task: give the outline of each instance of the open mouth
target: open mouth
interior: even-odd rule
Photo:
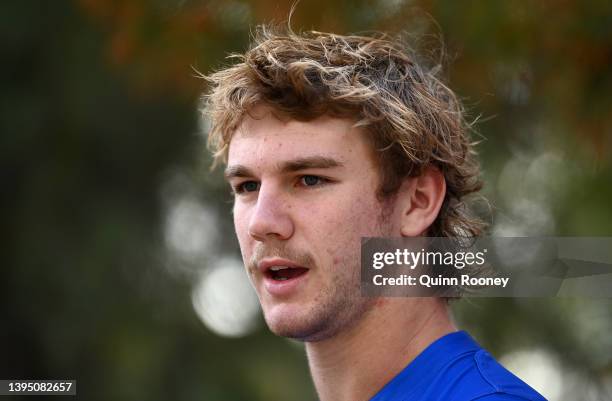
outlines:
[[[271,279],[277,281],[284,281],[293,279],[301,276],[305,274],[308,270],[307,268],[298,267],[280,266],[273,266],[266,270],[266,276]]]

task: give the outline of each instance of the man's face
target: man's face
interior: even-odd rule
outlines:
[[[312,341],[328,338],[347,326],[357,322],[368,309],[371,301],[360,296],[359,278],[360,264],[360,237],[398,235],[399,228],[393,225],[394,219],[382,219],[382,204],[375,198],[379,180],[369,146],[360,130],[352,127],[353,121],[326,117],[306,122],[278,120],[267,108],[260,107],[255,110],[256,119],[246,116],[230,142],[226,175],[236,194],[234,209],[234,222],[244,262],[261,303],[265,318],[271,330],[279,335]]]

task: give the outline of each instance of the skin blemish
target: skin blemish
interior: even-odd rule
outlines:
[[[380,308],[387,304],[388,302],[389,301],[383,298],[377,298],[374,305],[376,308]]]

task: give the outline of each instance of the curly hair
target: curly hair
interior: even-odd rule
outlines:
[[[229,144],[242,119],[255,105],[264,104],[291,118],[306,121],[324,115],[355,119],[355,126],[365,127],[380,169],[380,182],[377,194],[381,201],[396,194],[404,178],[420,175],[426,167],[433,165],[445,176],[447,190],[439,215],[427,232],[430,237],[479,236],[485,228],[484,222],[473,216],[466,204],[464,197],[481,189],[480,170],[470,136],[471,127],[465,120],[463,107],[457,97],[436,75],[437,68],[427,70],[416,62],[416,56],[399,40],[379,33],[371,36],[341,35],[311,31],[297,34],[290,30],[282,31],[262,25],[256,31],[251,46],[244,54],[231,56],[239,60],[236,64],[203,77],[211,84],[204,97],[203,110],[211,124],[207,145],[214,152],[215,164],[226,162]]]

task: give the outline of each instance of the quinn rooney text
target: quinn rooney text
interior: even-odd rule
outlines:
[[[459,277],[446,277],[440,276],[434,277],[424,274],[417,277],[403,274],[398,277],[385,277],[382,275],[377,275],[373,276],[373,284],[377,286],[415,286],[420,285],[428,288],[435,287],[458,286],[499,287],[506,287],[510,279],[507,277],[471,277],[468,275],[462,275]]]

